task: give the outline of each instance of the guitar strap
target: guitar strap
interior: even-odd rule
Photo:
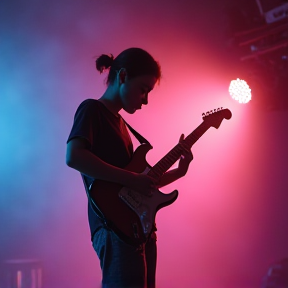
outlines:
[[[152,148],[152,146],[147,139],[146,139],[141,135],[126,122],[123,118],[124,117],[120,117],[122,118],[124,122],[127,126],[131,132],[140,143],[141,144],[149,144]]]
[[[152,148],[152,146],[148,140],[141,135],[124,120],[122,116],[121,117],[131,132],[140,143],[141,144],[145,144],[143,143],[150,145]],[[155,237],[156,240],[157,237],[155,233],[155,231],[157,231],[156,223],[154,221],[154,224],[152,230],[153,233],[151,233],[150,237],[153,238]]]

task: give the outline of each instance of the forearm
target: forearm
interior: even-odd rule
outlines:
[[[160,178],[158,187],[162,187],[169,184],[186,175],[187,172],[190,164],[193,159],[193,155],[190,149],[190,147],[187,147],[183,146],[183,154],[180,158],[178,166],[178,168],[167,171],[164,175]],[[182,134],[180,139],[180,143],[182,138],[184,139],[184,135]]]
[[[106,181],[118,183],[124,186],[129,186],[129,183],[133,183],[135,180],[135,173],[116,167],[107,163],[103,161],[88,150],[80,148],[78,149],[73,149],[73,151],[67,151],[66,158],[66,162],[68,166],[77,170],[82,173],[94,178]]]
[[[159,188],[167,185],[177,180],[185,175],[187,173],[182,173],[178,170],[180,169],[174,169],[167,171],[159,180]]]

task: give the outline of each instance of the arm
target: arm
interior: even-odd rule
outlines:
[[[75,169],[82,173],[90,176],[96,179],[117,183],[121,185],[135,189],[145,194],[149,191],[155,187],[155,182],[152,178],[145,175],[140,174],[132,172],[116,167],[105,162],[95,155],[88,150],[88,146],[86,140],[83,138],[75,138],[68,142],[66,152],[66,164],[70,167]]]
[[[160,179],[158,185],[157,185],[159,188],[169,184],[184,176],[187,173],[190,163],[193,159],[193,155],[189,147],[188,147],[183,143],[184,137],[183,133],[180,138],[179,142],[183,144],[183,153],[180,159],[179,163],[178,168],[170,170],[163,174],[163,175]]]

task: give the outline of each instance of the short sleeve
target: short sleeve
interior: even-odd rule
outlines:
[[[97,132],[98,120],[97,122],[98,117],[97,108],[95,104],[95,100],[89,99],[87,99],[80,104],[75,114],[74,119],[73,125],[69,136],[67,142],[67,143],[73,139],[73,138],[77,138],[77,137],[86,139],[90,146],[90,148],[93,144],[93,133]]]

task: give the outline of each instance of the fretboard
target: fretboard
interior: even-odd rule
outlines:
[[[159,161],[154,165],[148,173],[148,175],[159,178],[179,159],[182,154],[182,148],[180,143],[179,143],[174,147]],[[202,122],[194,131],[185,138],[184,142],[191,150],[191,148],[196,142],[211,126],[206,123],[207,122]]]

